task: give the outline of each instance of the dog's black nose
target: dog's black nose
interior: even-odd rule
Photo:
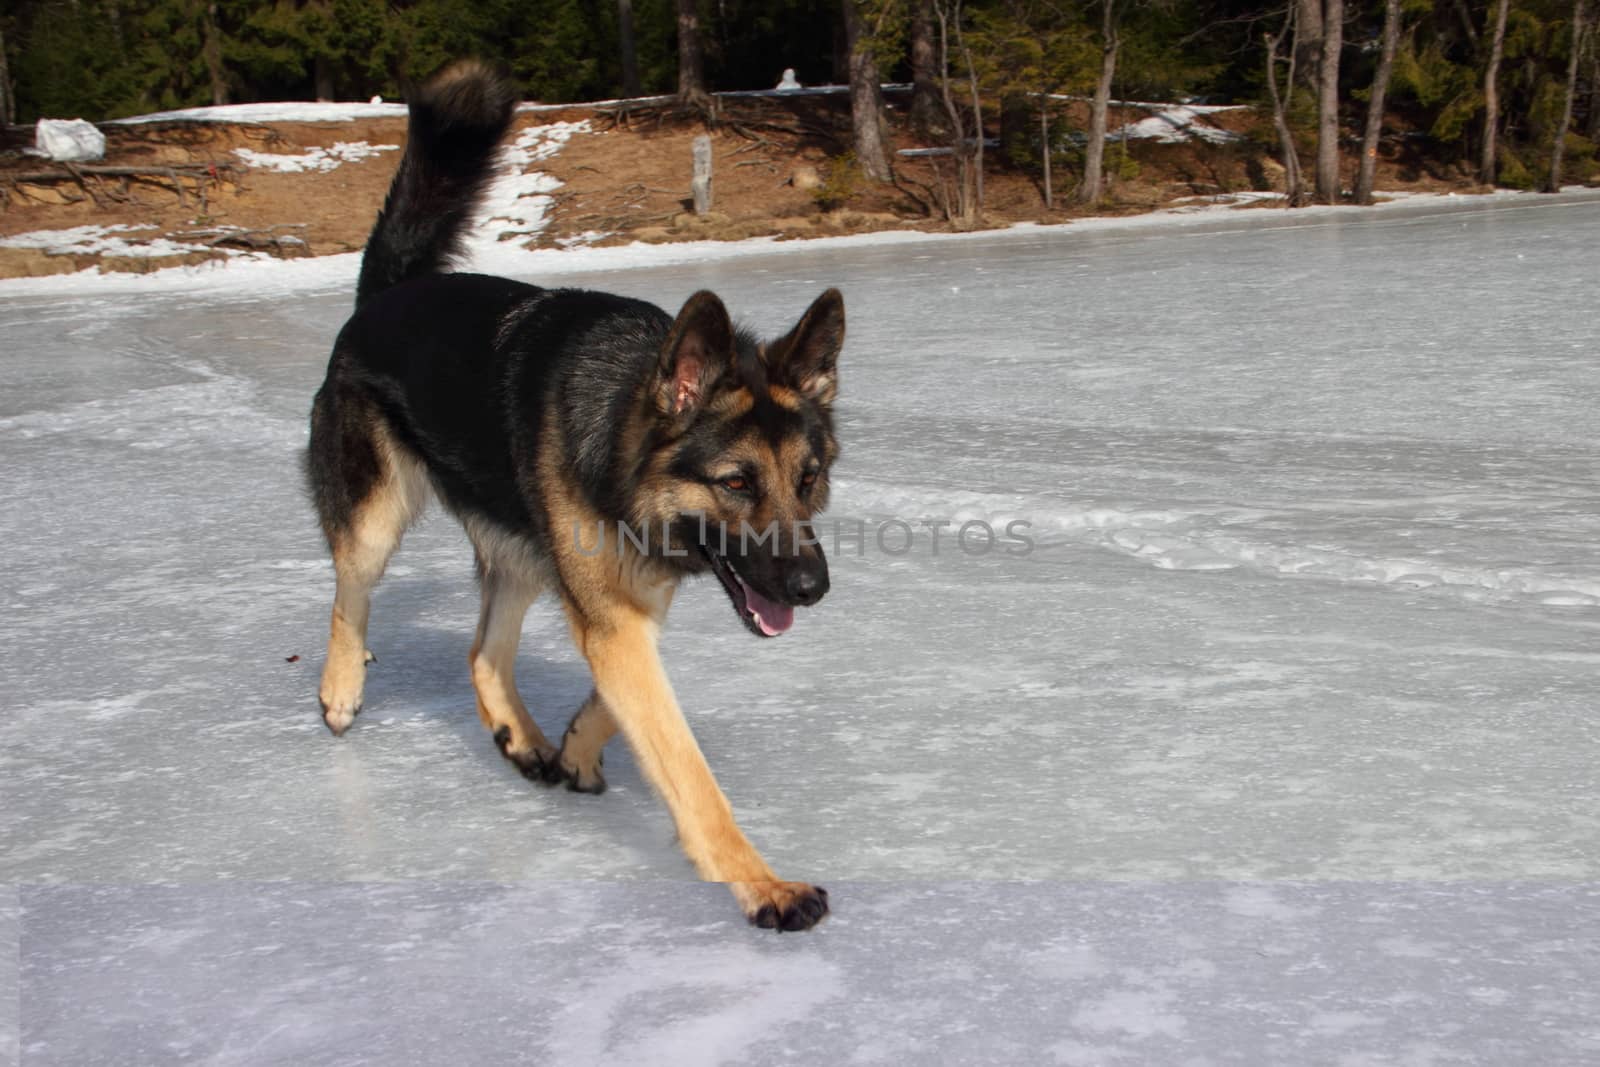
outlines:
[[[810,606],[820,600],[830,587],[826,567],[799,567],[791,570],[785,580],[786,592],[791,603],[800,606]]]

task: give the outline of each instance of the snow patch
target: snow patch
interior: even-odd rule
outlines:
[[[0,239],[0,247],[41,249],[48,255],[99,255],[155,258],[197,251],[212,251],[208,246],[175,241],[162,237],[132,240],[123,235],[156,231],[156,226],[133,224],[88,225],[59,230],[33,231]]]
[[[548,212],[554,201],[551,194],[563,184],[548,173],[527,170],[533,164],[550,158],[560,151],[575,134],[591,132],[591,124],[586,120],[529,127],[520,131],[501,151],[500,172],[484,195],[479,214],[470,231],[467,246],[474,265],[487,261],[505,261],[507,245],[515,252],[521,251],[522,239],[541,233],[549,224]],[[515,270],[516,265],[505,265],[496,269]]]
[[[363,141],[353,142],[339,142],[328,148],[315,147],[300,155],[264,153],[247,148],[237,148],[233,150],[249,167],[283,173],[320,172],[330,171],[347,162],[355,162],[376,156],[384,152],[397,150],[400,146],[392,144],[373,145]]]
[[[1107,134],[1108,141],[1135,140],[1150,140],[1160,143],[1172,144],[1198,140],[1214,144],[1221,144],[1241,140],[1239,134],[1203,122],[1203,116],[1226,108],[1178,105],[1164,106],[1153,115]]]

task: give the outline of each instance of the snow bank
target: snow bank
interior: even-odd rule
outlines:
[[[405,118],[407,106],[401,102],[386,103],[375,97],[371,102],[323,102],[301,101],[267,102],[177,109],[112,120],[116,124],[139,124],[180,121],[228,123],[306,122],[315,123],[347,122],[360,119]],[[517,108],[518,113],[534,113],[574,109],[615,107],[621,105],[650,105],[673,102],[671,94],[633,98],[620,98],[569,103],[523,102]],[[824,85],[799,88],[736,91],[713,94],[719,97],[770,97],[804,95],[836,95],[848,92],[848,86]],[[885,90],[910,89],[909,84],[884,84]]]
[[[408,109],[404,103],[358,103],[302,102],[289,101],[225,105],[172,110],[114,120],[118,124],[132,125],[159,122],[184,121],[230,123],[302,122],[346,122],[359,119],[390,118],[405,118]]]

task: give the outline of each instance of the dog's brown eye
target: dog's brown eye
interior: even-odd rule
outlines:
[[[801,486],[805,488],[809,488],[813,486],[817,479],[817,472],[813,471],[804,473],[800,481]]]
[[[748,492],[750,487],[747,479],[741,476],[722,479],[721,484],[724,488],[736,493],[744,493]]]

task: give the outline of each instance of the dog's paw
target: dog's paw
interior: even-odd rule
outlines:
[[[323,720],[328,729],[336,736],[340,736],[347,731],[361,710],[361,705],[359,695],[353,698],[330,698],[325,695],[319,695]]]
[[[594,795],[602,795],[606,790],[607,784],[601,770],[603,759],[598,757],[589,765],[570,762],[564,751],[557,756],[558,768],[570,791]]]
[[[757,927],[785,932],[805,930],[814,926],[829,914],[828,894],[825,889],[805,883],[774,881],[738,883],[732,887],[750,923]]]
[[[332,651],[322,673],[318,695],[324,722],[335,736],[340,736],[349,729],[362,707],[365,675],[365,663]]]
[[[492,735],[501,754],[516,767],[526,779],[545,785],[553,785],[563,781],[565,777],[561,770],[556,752],[553,748],[536,746],[523,750],[512,748],[512,734],[509,727],[501,726]]]

